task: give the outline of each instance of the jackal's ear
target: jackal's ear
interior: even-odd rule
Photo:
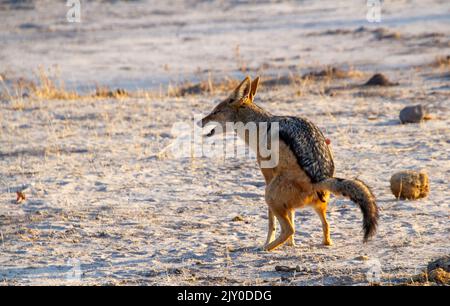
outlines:
[[[251,82],[250,77],[247,76],[241,83],[237,86],[232,95],[233,101],[239,101],[245,97],[248,97],[250,93],[251,89]]]
[[[253,98],[255,97],[258,87],[260,79],[259,75],[256,79],[251,82],[250,98],[253,102]]]

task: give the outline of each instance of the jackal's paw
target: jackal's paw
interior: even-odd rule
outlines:
[[[287,245],[292,247],[296,247],[296,244],[294,240],[289,240],[288,242],[287,240]]]
[[[269,252],[273,250],[274,248],[274,247],[270,245],[273,243],[266,243],[262,248],[263,251],[265,252]]]
[[[325,240],[323,241],[323,245],[328,246],[332,246],[333,245],[333,241],[330,239]]]

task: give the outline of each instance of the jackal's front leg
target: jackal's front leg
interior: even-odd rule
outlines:
[[[268,229],[267,238],[265,243],[265,247],[266,246],[272,242],[274,240],[275,236],[276,226],[275,217],[273,213],[269,207],[268,210]]]
[[[268,244],[265,248],[267,251],[271,251],[275,249],[281,245],[285,242],[294,234],[295,230],[290,222],[290,218],[289,215],[291,214],[290,211],[285,211],[287,212],[283,212],[275,213],[275,215],[280,224],[281,230],[279,237],[272,242]]]

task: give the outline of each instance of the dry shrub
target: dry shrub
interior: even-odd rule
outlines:
[[[246,62],[243,59],[240,52],[240,47],[238,44],[235,49],[235,59],[236,57],[237,70],[241,71],[242,72],[247,72],[248,70]]]
[[[313,71],[306,74],[302,76],[303,79],[308,78],[319,79],[324,78],[330,80],[335,79],[354,78],[358,78],[363,76],[365,74],[360,71],[357,70],[352,67],[350,69],[346,70],[331,66],[327,66],[325,69],[318,71]]]
[[[424,271],[418,274],[413,276],[410,281],[407,282],[406,285],[429,285],[433,283],[441,285],[450,285],[450,273],[441,268],[437,268],[430,271]]]
[[[125,90],[120,88],[113,90],[112,91],[109,87],[96,85],[96,91],[94,95],[94,97],[101,98],[111,98],[120,99],[130,97],[130,94]]]
[[[428,176],[424,171],[419,172],[408,170],[395,173],[391,178],[390,183],[392,192],[396,198],[405,199],[410,199],[410,200],[422,198],[427,196],[429,192],[429,187]]]
[[[439,68],[446,68],[450,67],[450,55],[446,55],[448,56],[440,56],[436,57],[436,58],[431,64],[432,67]]]
[[[227,77],[220,81],[214,81],[210,76],[207,80],[199,82],[194,84],[189,82],[182,85],[178,87],[172,89],[169,93],[169,95],[180,96],[192,95],[196,95],[206,93],[213,94],[219,92],[226,92],[234,89],[239,83],[239,81],[235,79]]]
[[[18,85],[23,87],[28,86],[31,94],[40,99],[61,100],[71,100],[81,98],[75,91],[67,91],[64,86],[64,83],[61,79],[58,74],[51,76],[41,67],[40,67],[37,73],[38,84],[36,86],[33,82],[29,82],[22,84]],[[58,78],[58,82],[54,81]]]

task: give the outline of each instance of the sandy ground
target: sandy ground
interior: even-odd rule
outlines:
[[[254,160],[247,158],[214,159],[205,157],[177,158],[168,152],[176,140],[171,127],[177,122],[192,123],[193,114],[206,113],[226,94],[219,92],[180,97],[105,99],[85,99],[73,101],[26,99],[19,103],[3,98],[0,103],[0,279],[3,284],[57,284],[235,285],[342,285],[367,284],[371,280],[387,284],[403,282],[424,268],[430,260],[450,253],[449,193],[450,153],[449,66],[429,66],[436,56],[450,54],[448,4],[438,1],[386,3],[384,23],[373,25],[365,22],[365,6],[333,7],[330,1],[325,7],[306,1],[301,5],[289,3],[235,4],[192,2],[167,7],[149,6],[139,2],[109,4],[107,12],[118,14],[116,19],[86,17],[86,24],[80,23],[74,39],[70,26],[55,17],[58,9],[43,1],[35,9],[48,11],[48,18],[35,19],[32,10],[4,8],[0,13],[4,20],[0,61],[6,77],[28,76],[40,63],[47,67],[58,63],[66,82],[77,88],[93,86],[93,82],[139,88],[179,79],[196,80],[196,69],[214,75],[243,75],[240,69],[244,61],[250,74],[260,73],[266,80],[274,76],[323,69],[328,63],[344,69],[352,67],[361,73],[349,78],[316,80],[283,86],[263,86],[255,101],[274,113],[307,117],[316,123],[331,140],[338,177],[362,178],[372,187],[382,210],[378,234],[369,244],[362,244],[361,214],[351,201],[333,198],[328,213],[334,247],[323,247],[320,220],[310,209],[297,211],[296,247],[285,246],[271,253],[260,250],[266,235],[266,205],[264,201],[264,182]],[[431,189],[429,197],[416,201],[396,201],[389,190],[389,179],[394,172],[405,169],[424,169],[429,173]],[[428,106],[433,119],[419,124],[400,125],[397,114],[405,106],[419,103]],[[392,87],[342,89],[344,85],[364,83],[373,72],[382,72],[401,85]],[[298,272],[275,272],[276,265],[298,267]],[[18,205],[15,200],[17,190],[22,190],[28,199]],[[165,17],[150,19],[156,26],[144,25],[146,13]],[[129,69],[119,69],[118,55]],[[384,28],[383,36],[373,30],[378,26]],[[232,221],[235,216],[241,216],[243,221]],[[238,44],[241,61],[235,53]],[[70,48],[73,54],[64,59]],[[238,33],[251,34],[248,39]]]

